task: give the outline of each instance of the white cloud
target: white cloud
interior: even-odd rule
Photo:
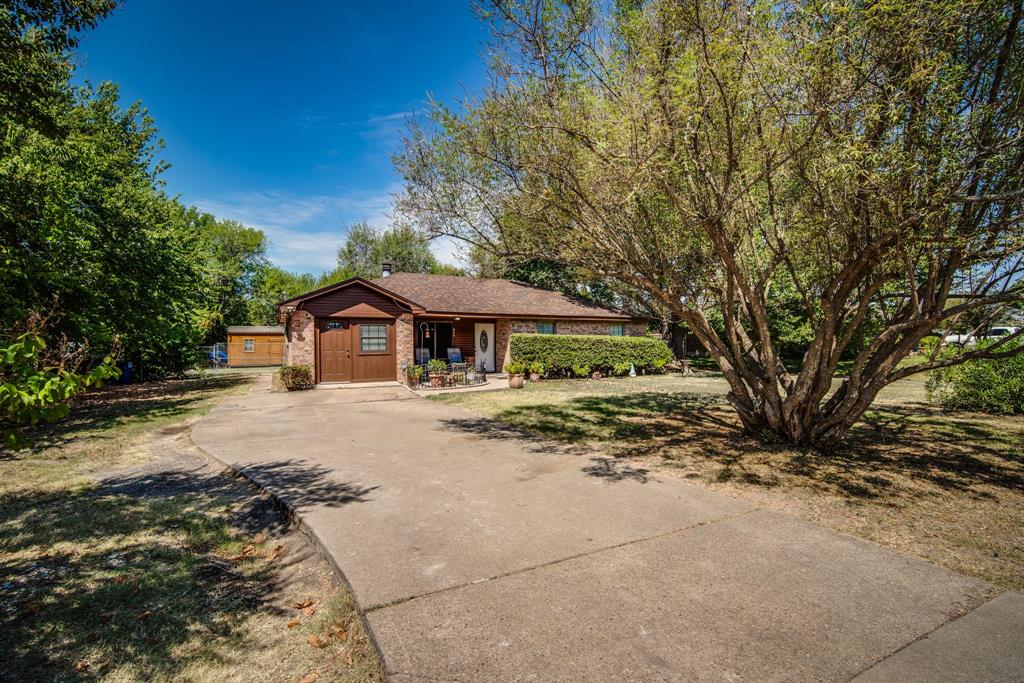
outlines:
[[[406,128],[406,124],[409,118],[415,115],[415,111],[400,111],[382,115],[370,117],[365,122],[359,136],[365,140],[373,140],[392,141],[397,143]]]
[[[465,243],[450,237],[437,237],[430,240],[431,251],[439,261],[443,263],[460,267],[465,267],[465,253],[466,247]]]
[[[384,230],[392,224],[392,196],[401,186],[394,184],[377,191],[354,191],[340,195],[313,195],[305,196],[279,191],[242,192],[232,193],[216,198],[201,198],[194,203],[197,208],[223,219],[231,219],[263,231],[270,241],[268,256],[275,265],[290,271],[318,273],[335,268],[337,251],[344,239],[346,229],[353,223],[365,222],[379,230]],[[458,266],[464,265],[465,244],[451,238],[441,237],[431,240],[431,250],[441,262]]]
[[[336,253],[343,239],[343,229],[354,222],[364,221],[376,227],[386,227],[390,222],[392,192],[397,188],[391,187],[377,192],[356,191],[338,196],[321,195],[303,196],[277,191],[233,193],[217,198],[204,198],[195,202],[196,208],[224,219],[232,219],[264,231],[270,241],[268,255],[275,264],[288,270],[316,273],[333,268],[336,264]]]

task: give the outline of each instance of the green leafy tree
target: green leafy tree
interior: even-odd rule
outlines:
[[[333,276],[342,279],[355,276],[371,279],[379,277],[383,263],[390,262],[396,272],[406,272],[452,274],[462,271],[440,264],[430,251],[428,237],[408,226],[400,225],[381,232],[364,223],[357,223],[349,228],[345,241],[338,253],[338,267]]]
[[[40,322],[38,316],[31,316],[29,330],[19,335],[0,348],[0,438],[9,447],[17,447],[19,443],[19,429],[42,422],[54,422],[67,416],[70,410],[70,400],[90,387],[101,386],[104,381],[120,375],[112,356],[108,356],[80,372],[79,368],[85,359],[84,348],[79,346],[77,351],[68,351],[67,347],[48,354],[47,344],[41,335],[42,324],[31,324],[31,319]]]
[[[226,340],[226,328],[231,325],[254,324],[253,303],[266,286],[264,281],[268,276],[270,265],[266,257],[267,240],[263,232],[230,220],[219,220],[211,215],[189,210],[188,214],[199,236],[198,248],[204,260],[203,269],[205,275],[207,300],[200,321],[206,337],[206,344]]]
[[[249,318],[253,324],[273,325],[278,323],[278,304],[282,301],[315,289],[322,285],[318,282],[318,278],[312,275],[304,273],[292,273],[270,265],[266,270],[253,297],[249,302]]]
[[[53,332],[104,349],[120,338],[126,358],[136,363],[144,377],[179,372],[191,365],[201,335],[196,324],[204,293],[203,260],[196,248],[200,238],[181,206],[162,192],[158,177],[163,167],[155,158],[160,146],[152,120],[139,104],[120,108],[116,85],[106,84],[74,92],[73,105],[61,113],[58,122],[68,135],[55,139],[8,119],[8,134],[0,143],[0,262],[4,263],[0,286],[0,320],[8,330],[40,306],[55,307],[63,313]]]
[[[1008,357],[1020,352],[1013,338],[909,366],[900,363],[932,332],[949,328],[974,311],[999,311],[1024,299],[1024,141],[1020,133],[1024,72],[1021,2],[1000,0],[917,2],[728,2],[656,0],[622,3],[500,0],[482,12],[493,33],[490,87],[458,111],[436,105],[426,126],[413,126],[397,164],[407,182],[401,208],[406,218],[433,235],[448,235],[508,255],[554,260],[618,282],[655,300],[698,337],[730,386],[729,399],[748,433],[826,449],[836,446],[885,385],[907,376],[976,359]],[[772,294],[788,278],[809,328],[772,318]],[[779,333],[810,338],[796,372],[782,363]],[[833,385],[839,360],[853,354],[849,373]]]
[[[67,83],[72,67],[72,51],[77,45],[78,34],[85,29],[94,27],[97,22],[111,12],[117,4],[114,0],[78,0],[74,2],[57,2],[53,0],[8,0],[0,14],[0,118],[4,123],[25,126],[50,137],[58,137],[61,132],[61,113],[69,106],[70,98]]]

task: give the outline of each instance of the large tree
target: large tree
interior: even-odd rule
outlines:
[[[397,164],[408,181],[401,208],[428,230],[515,255],[550,259],[614,279],[657,301],[692,330],[716,361],[730,387],[729,398],[748,432],[828,449],[836,445],[885,385],[909,375],[982,357],[996,358],[1020,352],[1019,334],[979,349],[941,349],[918,365],[900,364],[926,337],[979,310],[978,327],[1021,298],[1024,138],[1021,125],[1024,72],[1020,1],[1000,0],[723,2],[660,0],[600,3],[577,0],[498,0],[484,13],[494,37],[490,87],[458,112],[436,105],[426,126],[414,127]],[[772,295],[781,287],[794,291],[808,325],[809,344],[796,373],[784,368],[770,313]],[[838,362],[861,339],[852,367],[833,390]]]
[[[383,263],[390,262],[395,272],[410,272],[450,274],[461,272],[457,269],[439,262],[431,251],[428,237],[406,225],[397,225],[380,232],[366,223],[356,223],[348,229],[345,242],[339,249],[337,275],[347,277],[358,276],[369,279],[380,277]]]
[[[206,282],[206,302],[198,323],[205,333],[207,344],[225,339],[227,326],[255,323],[254,316],[262,317],[254,313],[252,303],[263,289],[270,265],[266,255],[267,239],[263,232],[231,220],[218,220],[214,216],[189,209],[188,214],[199,237],[197,244],[202,259]]]

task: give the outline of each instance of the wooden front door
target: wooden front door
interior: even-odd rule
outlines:
[[[346,382],[352,380],[352,324],[347,320],[321,320],[318,330],[319,382]]]

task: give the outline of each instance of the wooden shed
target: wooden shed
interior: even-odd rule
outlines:
[[[227,366],[232,367],[259,366],[271,366],[282,365],[284,356],[285,339],[284,328],[280,326],[230,326],[227,331]]]

